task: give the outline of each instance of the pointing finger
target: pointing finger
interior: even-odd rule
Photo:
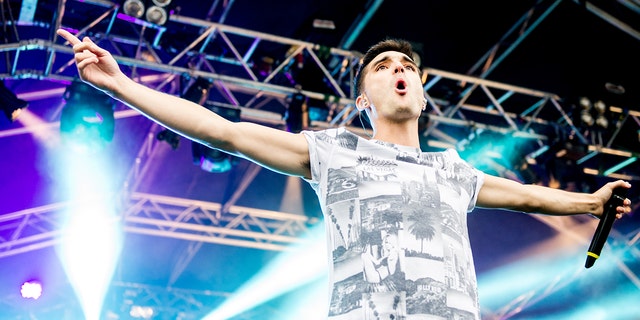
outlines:
[[[57,34],[69,42],[72,46],[77,44],[81,43],[80,39],[79,39],[68,31],[62,29],[58,29],[56,32]]]

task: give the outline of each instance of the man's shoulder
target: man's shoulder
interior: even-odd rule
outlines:
[[[329,128],[326,128],[313,130],[309,130],[303,131],[306,133],[311,135],[320,136],[324,135],[336,138],[340,136],[346,135],[349,136],[357,136],[356,134],[348,130],[347,128],[343,127],[333,127]]]

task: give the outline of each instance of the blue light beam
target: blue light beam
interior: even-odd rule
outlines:
[[[110,285],[122,244],[122,232],[120,223],[115,211],[114,202],[112,198],[113,193],[110,189],[111,182],[109,178],[111,174],[107,162],[108,157],[103,157],[99,155],[83,155],[67,152],[61,158],[59,168],[65,183],[65,190],[68,194],[71,205],[65,213],[61,226],[62,234],[60,243],[56,249],[61,262],[71,285],[75,291],[83,311],[86,320],[99,320],[105,295]]]
[[[608,252],[609,259],[603,261],[593,269],[588,270],[583,267],[584,250],[572,250],[567,248],[535,255],[513,262],[478,276],[480,301],[487,319],[509,319],[534,318],[539,320],[556,319],[623,319],[627,320],[637,319],[640,309],[637,299],[640,293],[640,288],[633,283],[628,282],[620,270],[613,251]],[[495,318],[490,315],[500,315]]]
[[[324,225],[318,223],[314,228],[310,229],[306,237],[297,245],[279,255],[252,278],[236,291],[234,295],[221,304],[218,308],[205,317],[204,320],[216,320],[229,319],[296,288],[317,280],[328,275],[326,242]],[[327,295],[328,290],[325,285],[322,294]]]

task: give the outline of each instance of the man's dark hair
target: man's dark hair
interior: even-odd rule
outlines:
[[[355,85],[356,97],[361,93],[363,84],[362,84],[367,65],[378,55],[383,52],[390,51],[396,51],[405,54],[413,60],[414,54],[413,48],[411,43],[405,40],[388,38],[370,47],[362,58],[362,61],[354,80]]]

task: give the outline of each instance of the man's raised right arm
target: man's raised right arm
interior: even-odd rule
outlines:
[[[308,147],[305,137],[301,134],[296,134],[252,123],[242,122],[232,122],[191,101],[151,89],[134,81],[122,73],[116,61],[109,52],[99,47],[88,38],[81,40],[61,28],[57,33],[73,46],[79,74],[81,79],[140,112],[154,121],[190,139],[250,160],[273,170],[286,174],[310,178]]]

